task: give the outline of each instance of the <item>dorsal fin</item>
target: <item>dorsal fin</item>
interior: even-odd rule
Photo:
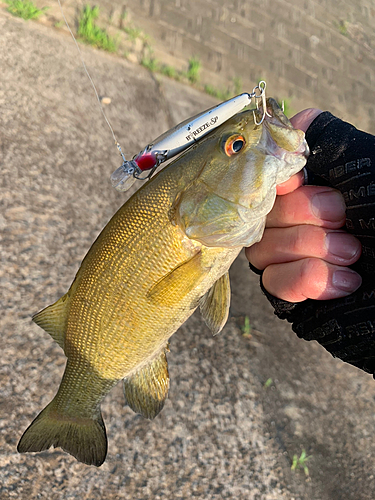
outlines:
[[[169,390],[169,377],[167,359],[164,349],[163,352],[151,362],[142,368],[132,376],[124,379],[124,392],[127,404],[135,412],[141,414],[144,418],[152,419],[156,417],[163,407]]]
[[[39,326],[52,336],[52,338],[64,349],[64,341],[66,322],[69,304],[68,292],[53,304],[47,307],[33,316],[32,320]]]
[[[202,315],[205,322],[212,332],[213,335],[218,334],[224,326],[227,320],[229,314],[230,298],[231,298],[229,274],[227,271],[222,277],[218,279],[208,292],[200,299],[199,304]]]

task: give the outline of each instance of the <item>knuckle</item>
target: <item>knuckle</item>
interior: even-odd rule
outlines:
[[[311,257],[303,260],[300,267],[300,273],[299,280],[301,289],[306,297],[315,298],[321,294],[327,287],[329,275],[327,264],[322,259]]]
[[[291,231],[290,239],[289,244],[289,248],[292,254],[299,255],[303,254],[304,253],[304,249],[306,245],[306,232],[305,227],[301,226],[296,226],[293,231]]]
[[[306,225],[299,225],[301,226],[296,226],[290,235],[289,243],[288,243],[290,252],[295,255],[305,256],[308,255],[314,256],[323,254],[325,245],[325,231],[321,227]]]

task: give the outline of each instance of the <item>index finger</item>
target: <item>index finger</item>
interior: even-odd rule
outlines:
[[[326,186],[303,186],[284,196],[278,196],[271,211],[267,216],[266,227],[287,227],[306,224],[325,227],[331,229],[337,229],[343,226],[345,222],[345,212],[346,208],[344,199],[340,192]]]

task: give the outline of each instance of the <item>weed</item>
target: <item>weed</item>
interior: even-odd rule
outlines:
[[[158,71],[160,67],[159,63],[153,56],[149,55],[148,56],[144,56],[141,60],[141,64],[150,71],[152,72],[156,72]]]
[[[248,316],[245,316],[244,323],[241,329],[242,331],[242,335],[246,338],[250,338],[252,335],[252,327]]]
[[[120,29],[126,33],[127,34],[130,41],[134,42],[138,39],[142,40],[145,44],[146,42],[147,44],[148,36],[142,32],[142,30],[130,24],[126,25],[123,25],[126,21],[128,14],[126,10],[123,10],[120,20]]]
[[[292,463],[291,470],[296,470],[297,468],[298,467],[304,470],[306,476],[308,476],[309,472],[308,468],[306,464],[307,462],[311,457],[306,455],[306,451],[303,449],[299,458],[296,454],[293,457],[293,461]]]
[[[291,117],[294,113],[294,111],[291,106],[291,99],[282,99],[277,101],[279,106],[287,117]]]
[[[187,73],[187,77],[190,82],[194,84],[198,82],[199,78],[199,72],[201,67],[201,63],[199,59],[195,57],[191,57],[188,62],[189,64]]]
[[[347,22],[340,20],[338,25],[338,29],[341,34],[345,36],[348,36]]]
[[[124,24],[128,16],[128,13],[125,6],[123,6],[119,21],[119,29],[123,30]]]
[[[125,33],[127,33],[128,36],[131,41],[134,41],[138,38],[143,38],[142,35],[142,31],[138,28],[137,28],[130,26],[126,26],[122,28]]]
[[[216,88],[211,85],[207,84],[204,87],[204,91],[208,94],[212,96],[217,97],[217,92],[218,92]]]
[[[264,384],[264,388],[267,388],[271,386],[273,382],[273,379],[272,378],[268,378]]]
[[[97,6],[91,7],[87,4],[81,14],[81,18],[79,19],[78,34],[81,39],[87,43],[110,52],[115,52],[117,49],[117,40],[109,36],[105,30],[96,26],[94,21],[99,17],[99,9]]]
[[[234,90],[234,94],[237,95],[241,93],[242,91],[242,81],[240,77],[234,77],[233,80]]]
[[[204,86],[204,91],[208,94],[219,99],[223,101],[227,100],[230,97],[231,93],[228,89],[226,90],[221,90],[216,88],[211,85],[208,84]]]
[[[9,12],[18,17],[20,17],[26,20],[39,18],[49,7],[45,7],[42,9],[38,9],[31,0],[6,0],[6,2],[9,5],[7,9]]]
[[[141,60],[141,64],[151,72],[157,72],[166,76],[173,79],[178,80],[178,81],[182,79],[184,75],[172,66],[165,64],[161,63],[154,57],[152,48],[148,44],[145,48],[142,59]]]
[[[169,65],[162,65],[160,68],[160,73],[168,77],[173,79],[178,80],[180,79],[180,75],[178,71],[173,67]]]

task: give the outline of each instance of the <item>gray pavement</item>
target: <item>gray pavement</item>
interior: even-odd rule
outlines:
[[[232,297],[231,318],[220,336],[213,338],[197,313],[172,338],[169,359],[171,390],[165,408],[154,421],[147,421],[125,407],[120,384],[108,395],[102,408],[110,443],[107,461],[100,469],[83,465],[59,450],[23,455],[16,453],[18,439],[32,418],[50,401],[58,387],[65,363],[62,351],[41,329],[31,323],[31,315],[60,297],[66,291],[92,241],[125,198],[111,187],[107,178],[120,162],[70,38],[48,27],[16,19],[0,9],[0,158],[1,304],[0,328],[3,341],[0,374],[0,497],[26,499],[158,499],[342,500],[371,500],[375,493],[374,429],[375,425],[375,381],[369,376],[330,357],[319,345],[298,340],[288,325],[275,319],[242,255],[232,267]],[[84,47],[84,56],[101,95],[112,98],[106,109],[125,152],[132,155],[172,124],[209,106],[215,101],[189,87],[150,75],[145,69],[116,57]],[[290,470],[292,456],[304,449],[312,456],[308,464],[311,476]],[[240,327],[247,314],[255,330],[250,340],[242,335]],[[264,384],[271,377],[273,382],[267,389]]]

